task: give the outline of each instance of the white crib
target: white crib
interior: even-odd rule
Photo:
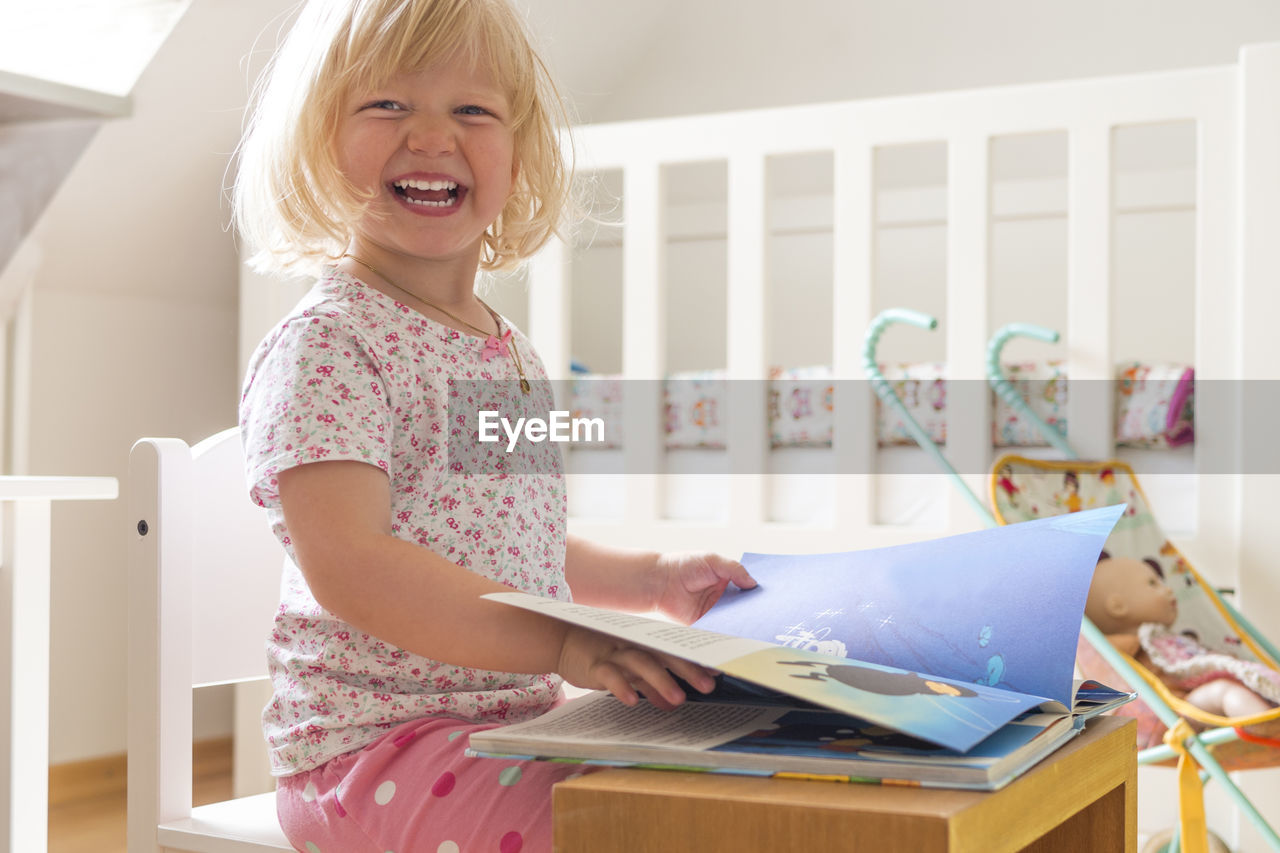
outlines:
[[[1042,322],[1063,332],[1062,350],[1070,379],[1109,380],[1121,349],[1116,339],[1141,321],[1114,286],[1119,208],[1142,195],[1147,175],[1117,175],[1126,131],[1175,127],[1190,143],[1189,163],[1163,188],[1148,188],[1138,207],[1184,211],[1194,258],[1184,290],[1187,343],[1182,357],[1193,362],[1198,380],[1264,378],[1274,346],[1258,312],[1271,304],[1276,263],[1268,233],[1276,227],[1280,136],[1274,104],[1280,103],[1280,45],[1244,48],[1238,65],[1155,74],[581,127],[574,131],[578,172],[602,175],[620,197],[616,228],[599,228],[593,239],[620,256],[620,364],[613,366],[625,379],[657,380],[670,373],[671,334],[687,335],[688,319],[669,311],[671,262],[695,204],[667,204],[663,196],[681,193],[690,164],[720,164],[726,187],[719,216],[725,268],[723,311],[698,313],[724,344],[720,366],[729,379],[762,379],[776,362],[767,345],[778,300],[768,295],[772,241],[788,200],[768,201],[769,176],[810,154],[828,157],[827,186],[808,191],[825,199],[826,211],[792,214],[801,231],[830,231],[830,303],[814,306],[815,335],[835,342],[825,360],[837,380],[861,378],[861,333],[879,308],[901,305],[937,313],[942,325],[920,352],[945,360],[949,379],[981,380],[986,339],[1004,319]],[[670,510],[682,482],[706,485],[707,476],[674,477],[657,420],[628,424],[627,441],[613,468],[641,474],[577,477],[570,490],[590,494],[577,508],[614,507],[608,519],[574,511],[577,531],[619,543],[727,549],[810,550],[870,546],[975,528],[980,522],[953,491],[940,514],[921,524],[904,524],[882,508],[889,478],[870,474],[895,469],[891,454],[877,451],[869,417],[838,418],[826,470],[856,473],[820,477],[824,511],[803,522],[779,510],[777,494],[789,488],[769,471],[798,470],[765,449],[762,390],[737,393],[729,406],[742,406],[721,465],[723,510],[692,520]],[[929,143],[945,151],[939,184],[915,193],[933,196],[945,236],[941,292],[932,297],[905,291],[877,292],[878,258],[898,207],[922,204],[901,191],[895,200],[875,186],[877,160]],[[1197,447],[1161,469],[1181,473],[1175,492],[1195,491],[1194,501],[1172,526],[1198,564],[1230,574],[1240,559],[1244,486],[1240,477],[1193,477],[1204,450],[1232,440],[1233,420],[1197,411]],[[598,265],[585,242],[550,247],[533,264],[525,322],[553,377],[566,377],[588,325],[600,325],[599,316],[583,316]],[[991,287],[994,225],[1024,218],[1040,204],[1016,196],[1057,194],[1065,235],[1061,296],[1048,299],[1047,320],[1016,314],[1020,307],[1047,314],[1033,285],[1017,305]],[[947,455],[980,462],[963,467],[981,493],[980,472],[992,458],[990,414],[978,382],[963,382],[948,405]],[[993,151],[1047,135],[1062,149],[1064,168],[1056,187],[1020,185],[993,173]],[[1114,455],[1111,403],[1072,397],[1070,441],[1085,458]],[[866,400],[836,400],[836,411],[865,411]],[[865,387],[836,382],[836,395],[866,393]]]

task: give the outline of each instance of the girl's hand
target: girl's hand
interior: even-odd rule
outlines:
[[[658,557],[655,568],[658,592],[655,598],[655,608],[683,624],[690,624],[702,616],[719,598],[730,582],[743,589],[756,587],[756,582],[739,562],[714,553],[704,552],[665,553]]]
[[[631,706],[637,703],[641,694],[658,708],[669,711],[685,701],[685,693],[673,677],[672,672],[701,692],[708,693],[714,688],[714,678],[709,671],[695,663],[631,644],[623,640],[571,625],[566,631],[560,652],[557,672],[571,684],[578,687],[607,690],[625,704]]]

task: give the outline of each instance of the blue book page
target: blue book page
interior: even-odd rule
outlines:
[[[1055,700],[1071,708],[1075,650],[1089,584],[1099,554],[1123,505],[1051,517],[954,536],[880,549],[824,554],[794,555],[745,554],[742,561],[760,585],[747,591],[730,588],[695,627],[765,641],[793,649],[828,654]]]
[[[719,668],[726,674],[777,690],[799,699],[902,732],[963,753],[1017,716],[1041,704],[1042,698],[866,662],[776,646],[765,647],[736,659],[725,661]]]

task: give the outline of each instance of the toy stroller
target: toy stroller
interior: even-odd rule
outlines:
[[[1107,542],[1107,556],[1135,558],[1156,567],[1175,594],[1178,617],[1171,630],[1176,636],[1191,635],[1204,647],[1236,666],[1251,668],[1280,683],[1280,651],[1204,581],[1160,529],[1132,469],[1121,461],[1080,462],[1060,432],[1037,415],[1003,374],[999,360],[1004,344],[1015,335],[1056,342],[1057,332],[1019,323],[1002,328],[991,340],[986,358],[988,380],[999,397],[1034,426],[1066,460],[1048,461],[1007,454],[994,463],[990,481],[991,510],[971,490],[880,374],[874,352],[880,336],[890,324],[905,323],[929,330],[937,326],[935,319],[913,311],[893,310],[878,315],[867,332],[863,366],[882,402],[894,409],[918,444],[948,473],[988,525],[1012,523],[1093,506],[1127,503],[1128,509]],[[1280,764],[1280,707],[1245,717],[1230,718],[1204,712],[1174,692],[1158,674],[1119,651],[1087,617],[1083,622],[1077,662],[1082,674],[1117,688],[1137,691],[1140,700],[1119,710],[1138,719],[1139,764],[1178,764],[1180,832],[1175,832],[1167,849],[1176,853],[1180,845],[1193,853],[1209,850],[1201,786],[1206,779],[1218,780],[1273,850],[1280,851],[1280,837],[1227,774],[1232,771]]]

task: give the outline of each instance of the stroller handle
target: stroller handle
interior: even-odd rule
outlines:
[[[986,371],[989,384],[1001,399],[1035,427],[1051,445],[1069,459],[1076,459],[1077,455],[1059,430],[1046,422],[1032,409],[1004,375],[1000,355],[1006,343],[1014,337],[1025,337],[1048,343],[1056,343],[1060,337],[1057,331],[1045,327],[1024,323],[1011,323],[1000,328],[989,341],[986,356]]]
[[[925,453],[929,455],[957,486],[970,505],[988,528],[996,525],[995,518],[968,484],[944,456],[936,443],[910,412],[881,372],[876,355],[879,338],[889,326],[899,323],[911,325],[927,330],[934,330],[938,324],[936,318],[918,311],[898,308],[885,310],[874,318],[865,334],[863,352],[863,368],[877,396],[897,413],[907,431]]]
[[[884,310],[874,318],[868,328],[864,338],[863,357],[864,371],[877,383],[884,381],[878,367],[876,352],[880,338],[889,326],[899,323],[911,325],[931,331],[937,328],[938,322],[935,317],[912,309],[897,308]]]
[[[880,370],[876,352],[880,338],[889,327],[895,324],[905,324],[931,331],[937,328],[938,322],[935,317],[912,309],[896,308],[882,311],[872,320],[865,334],[862,353],[864,374],[870,379],[874,391],[883,401],[897,407],[901,406],[892,389]],[[909,427],[915,422],[904,410],[905,420]]]

